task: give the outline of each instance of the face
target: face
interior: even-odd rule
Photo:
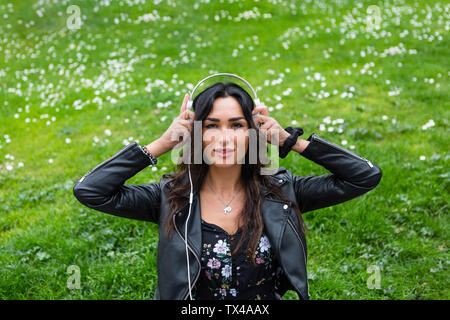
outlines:
[[[208,159],[208,164],[223,167],[228,167],[240,163],[244,163],[244,159],[248,146],[248,125],[240,105],[236,99],[232,97],[226,97],[224,98],[217,98],[214,102],[212,110],[203,122],[202,131],[203,142],[202,145],[204,158]],[[226,149],[225,153],[222,149]]]

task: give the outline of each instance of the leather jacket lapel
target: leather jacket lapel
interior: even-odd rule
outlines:
[[[268,198],[263,198],[261,209],[266,233],[272,246],[275,255],[280,262],[280,244],[282,235],[286,222],[287,214],[282,214],[282,206],[286,203]]]

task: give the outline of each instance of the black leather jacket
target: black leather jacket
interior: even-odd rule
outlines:
[[[84,205],[99,211],[122,217],[153,222],[159,224],[159,236],[157,260],[158,283],[153,299],[167,299],[172,300],[189,299],[184,236],[184,225],[189,209],[189,202],[173,216],[176,230],[172,238],[166,238],[163,227],[168,216],[167,190],[166,185],[168,178],[161,178],[159,182],[136,185],[123,184],[130,178],[151,164],[149,158],[141,151],[136,141],[128,145],[111,157],[94,168],[77,181],[73,189],[74,196]],[[379,167],[362,157],[322,138],[313,133],[308,139],[310,143],[300,155],[322,166],[332,173],[318,176],[304,176],[296,175],[283,167],[278,168],[275,174],[269,176],[280,186],[287,196],[294,200],[302,213],[344,202],[361,195],[374,188],[380,181],[382,174]],[[301,231],[296,214],[290,202],[281,201],[268,196],[268,191],[261,185],[263,199],[262,206],[262,214],[267,236],[282,267],[282,272],[279,278],[280,296],[288,290],[295,290],[301,299],[310,299],[307,276],[307,249],[305,236]],[[199,277],[201,269],[200,261],[201,249],[201,219],[199,195],[195,192],[188,228],[188,246],[190,253],[191,286],[193,287]]]

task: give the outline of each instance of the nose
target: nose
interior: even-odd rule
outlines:
[[[228,147],[231,145],[233,145],[233,142],[235,138],[234,133],[234,131],[230,129],[224,128],[217,135],[217,137],[218,145],[223,147],[224,148]]]

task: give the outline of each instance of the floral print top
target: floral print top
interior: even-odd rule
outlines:
[[[194,300],[230,300],[234,299],[249,300],[280,300],[281,298],[276,292],[277,288],[276,275],[277,277],[279,265],[273,254],[272,248],[268,238],[263,232],[256,249],[256,266],[246,260],[246,253],[248,237],[238,250],[232,257],[231,253],[239,242],[242,231],[242,227],[232,236],[220,227],[202,220],[202,248],[201,261],[202,269],[199,277],[192,292]]]

